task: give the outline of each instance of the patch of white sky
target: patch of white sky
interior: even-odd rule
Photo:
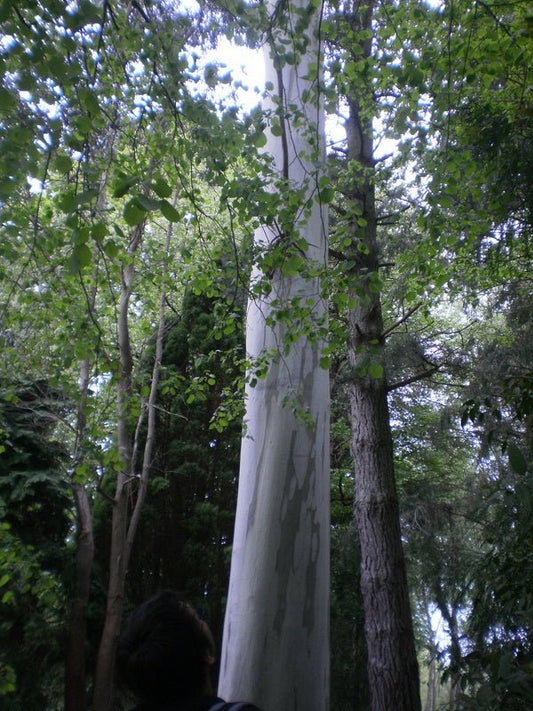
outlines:
[[[216,83],[212,91],[212,99],[222,108],[236,108],[242,113],[247,113],[260,104],[265,87],[265,70],[263,49],[254,49],[233,43],[222,35],[214,48],[205,50],[200,54],[191,50],[190,63],[195,65],[200,72],[209,72],[209,67],[218,66],[218,78],[224,77],[224,81]],[[328,143],[333,144],[344,141],[345,136],[343,119],[340,111],[336,114],[328,114],[326,118],[326,131]],[[54,119],[59,117],[61,93],[58,87],[58,101],[52,104],[41,99],[36,105],[30,92],[21,91],[20,96],[27,104]],[[376,141],[375,154],[377,158],[394,154],[397,149],[397,142],[387,138]],[[141,77],[145,71],[144,65],[140,61],[129,63],[128,70],[131,78]],[[195,0],[179,0],[180,9],[193,13],[200,11],[200,4]],[[134,104],[139,111],[147,107],[151,99],[142,93],[134,96]],[[0,38],[0,52],[9,48],[15,39],[5,35]],[[33,191],[39,192],[43,187],[40,181],[32,177],[28,179]],[[441,0],[426,0],[427,5],[434,8],[442,5]],[[197,82],[198,92],[205,91],[206,87],[205,82]],[[68,4],[67,9],[75,10],[77,2],[73,1]],[[45,135],[40,140],[47,145],[49,138]],[[376,126],[376,135],[380,134],[379,122]]]
[[[218,85],[213,95],[222,104],[232,96],[241,110],[247,112],[259,104],[264,90],[265,78],[264,51],[236,45],[225,37],[220,37],[216,47],[203,53],[199,64],[203,67],[212,64],[220,65],[220,77],[227,71],[231,77],[231,83]],[[329,144],[336,144],[345,140],[344,120],[341,109],[337,112],[326,116],[326,135]],[[396,154],[398,148],[398,141],[383,136],[383,125],[377,120],[375,124],[375,134],[378,138],[375,143],[375,158],[380,159]],[[200,8],[196,0],[182,0],[181,6],[193,12]],[[442,0],[426,0],[426,5],[433,9],[442,8],[443,4]]]

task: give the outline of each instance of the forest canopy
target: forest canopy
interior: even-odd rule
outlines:
[[[163,587],[177,590],[201,610],[227,660],[246,681],[221,675],[221,687],[231,695],[249,693],[260,707],[308,708],[305,692],[316,698],[316,711],[478,709],[516,711],[533,707],[533,365],[531,304],[533,216],[533,8],[528,0],[380,0],[181,3],[177,0],[2,0],[0,15],[0,706],[9,710],[130,708],[113,677],[114,646],[125,614]],[[219,57],[221,42],[240,60],[245,47],[263,53],[265,83],[243,104],[243,83]],[[229,578],[241,577],[241,551],[258,576],[244,631],[280,654],[255,657],[230,623],[244,615],[244,595]],[[301,644],[324,673],[306,671],[290,647]],[[300,625],[285,622],[292,603],[305,609]],[[254,516],[266,522],[258,534],[250,525]]]

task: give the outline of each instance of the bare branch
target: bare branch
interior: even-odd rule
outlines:
[[[398,381],[392,384],[387,386],[387,392],[389,393],[393,391],[414,383],[428,378],[434,374],[440,369],[440,365],[433,365],[433,367],[429,368],[422,372],[400,381]]]

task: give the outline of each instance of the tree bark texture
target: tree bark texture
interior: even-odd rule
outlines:
[[[399,521],[399,511],[394,479],[392,448],[385,389],[382,382],[354,385],[350,386],[350,398],[352,429],[352,449],[356,478],[354,513],[358,529],[362,554],[361,575],[361,589],[364,603],[369,682],[372,711],[414,711],[420,707],[418,671]]]
[[[219,692],[223,697],[254,702],[265,711],[289,710],[294,711],[327,711],[329,688],[329,387],[328,373],[319,367],[321,343],[302,334],[287,350],[287,338],[294,326],[272,318],[277,309],[295,302],[312,304],[308,319],[322,320],[326,314],[318,279],[286,274],[278,267],[271,275],[271,294],[248,303],[246,352],[252,360],[267,352],[276,352],[265,378],[246,388],[246,432],[242,441],[238,500],[221,663]],[[281,135],[268,134],[267,152],[274,156],[276,170],[291,188],[305,186],[306,196],[312,200],[309,217],[299,219],[291,233],[306,241],[304,263],[325,264],[327,249],[327,217],[317,198],[317,155],[323,153],[323,119],[318,103],[316,82],[305,78],[319,54],[318,9],[305,31],[309,40],[308,53],[297,65],[279,65],[277,38],[271,40],[267,61],[267,78],[276,87]],[[266,227],[256,231],[256,244],[266,247],[287,238]],[[293,103],[305,118],[297,128],[285,108]],[[295,19],[293,4],[289,5],[283,35],[292,43],[288,28]],[[301,99],[304,89],[316,99],[308,104]],[[251,280],[263,276],[257,269]]]
[[[352,375],[349,386],[350,413],[352,434],[351,449],[355,470],[354,516],[359,534],[362,558],[360,583],[364,605],[368,674],[372,711],[417,711],[421,708],[418,669],[400,527],[400,519],[394,469],[393,446],[387,397],[387,383],[382,361],[383,341],[383,321],[381,305],[375,198],[372,128],[370,113],[363,109],[362,88],[348,97],[349,116],[346,123],[348,165],[357,166],[357,178],[347,189],[347,197],[353,207],[353,241],[350,255],[354,263],[353,276],[355,305],[348,317],[348,352]],[[358,32],[372,28],[373,3],[368,3],[353,14],[354,30]],[[361,55],[369,59],[371,52],[371,40],[362,33]]]

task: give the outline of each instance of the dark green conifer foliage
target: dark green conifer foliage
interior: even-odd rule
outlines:
[[[222,317],[226,308],[225,302],[190,292],[184,297],[181,314],[169,322],[165,336],[153,465],[148,494],[128,573],[128,600],[134,606],[159,589],[172,588],[182,593],[186,599],[197,605],[210,624],[216,637],[220,637],[225,603],[233,527],[242,418],[242,397],[237,382],[241,377],[243,342],[240,322],[232,333]],[[100,502],[98,536],[106,535],[109,504]],[[103,563],[102,556],[107,554],[107,546],[99,545],[98,562]]]
[[[60,394],[43,382],[2,383],[0,409],[0,690],[3,709],[11,711],[33,708],[46,708],[61,683],[65,550],[65,542],[70,523],[68,512],[71,502],[65,466],[65,447],[53,437],[57,419],[66,409]]]
[[[68,480],[63,469],[66,455],[64,444],[53,438],[58,416],[67,409],[59,393],[55,392],[43,382],[16,384],[4,390],[0,406],[1,442],[3,449],[0,459],[0,501],[6,508],[4,519],[25,544],[34,546],[46,555],[49,548],[63,545],[69,524],[67,511],[71,504]]]

